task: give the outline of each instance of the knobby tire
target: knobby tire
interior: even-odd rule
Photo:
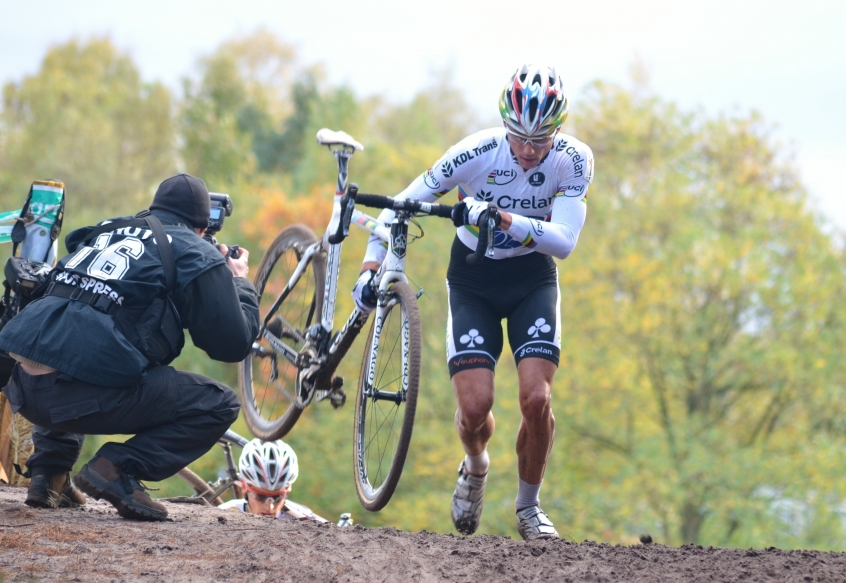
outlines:
[[[292,429],[302,412],[291,397],[295,398],[298,387],[296,382],[298,370],[289,360],[272,349],[264,336],[255,341],[267,353],[276,353],[277,360],[278,380],[271,381],[272,362],[270,356],[260,356],[254,348],[239,368],[239,382],[246,423],[253,434],[260,439],[269,441],[281,438]],[[296,224],[283,229],[267,249],[256,273],[254,283],[260,298],[260,318],[262,322],[294,271],[304,250],[319,240],[314,232],[305,225]],[[315,254],[286,299],[279,306],[276,314],[283,316],[303,337],[309,327],[320,320],[322,310],[324,285],[326,274],[326,259],[324,254]],[[281,341],[298,352],[304,345],[290,336]]]
[[[416,295],[408,284],[396,281],[387,290],[396,300],[384,316],[384,321],[378,324],[374,316],[364,353],[356,398],[354,432],[354,471],[357,494],[363,507],[374,512],[382,509],[391,499],[399,483],[412,435],[419,385],[422,340],[421,323]],[[376,363],[374,387],[387,392],[401,391],[404,353],[407,382],[405,400],[398,404],[387,400],[375,401],[364,393],[369,390],[368,367],[373,358]],[[376,328],[381,325],[381,333],[378,345],[372,351],[372,342]]]

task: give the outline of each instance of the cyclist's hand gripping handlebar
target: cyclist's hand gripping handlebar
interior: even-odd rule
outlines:
[[[477,246],[474,252],[467,255],[466,260],[469,264],[479,264],[483,256],[493,257],[494,253],[493,249],[495,229],[497,224],[496,220],[498,212],[496,205],[490,204],[486,211],[480,219],[479,225],[479,234]]]

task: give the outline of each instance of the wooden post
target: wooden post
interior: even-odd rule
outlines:
[[[31,435],[32,427],[31,423],[19,415],[13,415],[5,396],[0,393],[0,480],[11,485],[22,486],[28,485],[29,480],[16,472],[13,466],[14,462],[25,467],[28,458],[32,451]]]
[[[9,477],[12,473],[12,459],[11,436],[12,420],[11,409],[4,395],[0,392],[0,479],[5,483],[10,483]]]

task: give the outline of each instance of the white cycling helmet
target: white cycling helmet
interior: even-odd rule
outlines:
[[[561,80],[553,67],[525,64],[516,71],[503,90],[499,106],[505,127],[511,133],[523,138],[545,137],[553,135],[565,121],[568,113],[568,101],[564,93]]]
[[[262,490],[271,492],[281,490],[292,484],[298,478],[298,463],[296,454],[291,447],[282,441],[265,442],[258,439],[253,439],[244,446],[239,461],[239,468],[242,479],[249,485]]]

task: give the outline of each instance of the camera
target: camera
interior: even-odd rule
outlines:
[[[228,194],[210,192],[210,214],[207,228],[203,238],[219,249],[219,245],[215,235],[223,228],[224,219],[232,214],[233,208],[232,200]],[[240,254],[240,249],[237,245],[233,245],[229,249],[227,256],[238,258]]]
[[[222,229],[225,217],[231,216],[233,209],[233,204],[229,195],[221,193],[210,193],[210,215],[206,234],[213,237]]]

